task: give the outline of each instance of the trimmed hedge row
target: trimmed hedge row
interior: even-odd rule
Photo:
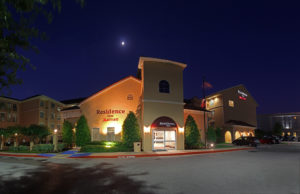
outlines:
[[[52,144],[35,144],[32,149],[32,152],[41,152],[45,153],[54,152],[54,145]],[[29,152],[30,148],[29,146],[25,146],[21,145],[17,147],[12,146],[8,146],[8,151],[21,152]],[[64,150],[66,146],[64,143],[60,143],[62,144],[58,144],[57,149],[58,152],[60,152]]]
[[[128,148],[127,146],[120,142],[111,142],[103,141],[99,141],[97,142],[90,142],[89,144],[82,146],[80,152],[129,152],[133,151],[133,148]]]

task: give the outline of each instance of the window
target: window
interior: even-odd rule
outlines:
[[[17,111],[17,105],[15,104],[13,104],[13,111]]]
[[[55,104],[53,103],[51,103],[51,108],[55,108]]]
[[[61,120],[61,119],[60,115],[57,115],[57,120]]]
[[[13,113],[12,116],[12,122],[16,122],[17,121],[17,117],[15,113]]]
[[[13,104],[9,103],[7,104],[7,108],[9,111],[12,110],[12,105]]]
[[[40,103],[40,107],[43,107],[44,105],[44,101],[41,100]]]
[[[231,107],[234,107],[234,101],[233,100],[229,100],[229,104],[227,104]]]
[[[133,96],[134,95],[130,94],[127,96],[127,100],[133,100]]]
[[[53,131],[54,128],[54,124],[51,124],[50,127]]]
[[[0,113],[0,121],[5,121],[6,117],[5,113],[1,112],[3,113]]]
[[[51,119],[54,119],[55,117],[55,113],[51,113]]]
[[[57,128],[59,131],[61,126],[59,124],[58,126],[57,124]]]
[[[159,92],[162,93],[170,93],[169,89],[169,85],[168,81],[164,80],[161,80],[159,83]]]
[[[106,139],[107,137],[107,141],[115,141],[115,128],[113,127],[108,127],[107,130],[107,136]]]
[[[40,114],[40,118],[44,118],[44,112],[41,111]]]

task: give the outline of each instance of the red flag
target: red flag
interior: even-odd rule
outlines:
[[[206,88],[212,88],[213,86],[208,82],[204,81],[203,85],[205,89]]]
[[[206,100],[204,99],[202,99],[201,106],[201,108],[206,108]]]

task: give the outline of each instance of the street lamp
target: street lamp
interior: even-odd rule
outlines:
[[[57,131],[59,130],[55,129],[54,128],[53,142],[54,148],[54,152],[58,151],[57,150],[57,144],[58,144]]]
[[[18,134],[19,133],[15,133],[14,136],[15,136],[14,147],[16,148],[18,145],[18,136],[17,138]]]

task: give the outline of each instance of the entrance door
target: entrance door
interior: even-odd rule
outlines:
[[[167,150],[176,149],[176,131],[174,130],[153,130],[153,150]]]

